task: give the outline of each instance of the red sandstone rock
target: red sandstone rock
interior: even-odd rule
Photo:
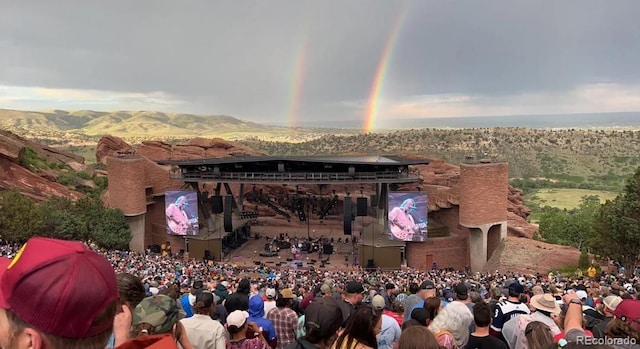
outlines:
[[[73,200],[81,198],[84,194],[68,189],[67,187],[32,172],[20,166],[16,163],[6,158],[0,157],[0,189],[5,190],[9,190],[16,189],[22,194],[31,198],[37,201],[43,201],[52,196],[61,196],[73,199]]]
[[[577,249],[572,247],[549,244],[531,239],[509,236],[498,248],[496,252],[487,263],[484,271],[496,271],[505,272],[509,271],[523,273],[529,273],[533,274],[537,272],[545,273],[551,270],[577,265],[580,253]]]
[[[131,146],[119,137],[111,136],[103,136],[99,141],[96,148],[96,158],[97,162],[101,163],[106,165],[106,157],[111,156],[117,155],[118,152],[130,152],[134,150]]]

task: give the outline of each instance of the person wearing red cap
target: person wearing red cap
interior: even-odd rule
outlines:
[[[13,349],[31,348],[36,349],[103,349],[111,334],[119,296],[116,276],[112,265],[103,257],[80,242],[66,241],[44,238],[31,238],[20,250],[12,260],[0,257],[0,348]]]

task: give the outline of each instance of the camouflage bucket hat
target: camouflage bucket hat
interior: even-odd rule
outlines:
[[[161,334],[171,332],[173,326],[179,319],[179,310],[176,301],[170,297],[165,295],[158,295],[145,298],[135,309],[133,314],[132,325],[135,326],[144,323],[150,324],[154,330],[154,334]]]

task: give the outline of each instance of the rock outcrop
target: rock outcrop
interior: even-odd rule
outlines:
[[[65,164],[77,171],[92,172],[91,168],[85,165],[82,157],[72,154],[28,140],[9,132],[0,130],[0,190],[17,190],[24,195],[39,201],[43,201],[52,196],[62,196],[77,200],[84,195],[80,192],[74,191],[61,184],[56,182],[58,175],[52,171],[45,169],[30,169],[23,167],[20,163],[21,154],[28,148],[32,149],[38,157],[45,160],[51,164]]]
[[[234,156],[257,156],[264,155],[248,149],[234,144],[218,138],[213,139],[195,138],[185,143],[172,144],[161,141],[143,141],[136,149],[118,137],[110,136],[104,136],[99,140],[96,152],[97,162],[106,163],[106,157],[116,155],[119,153],[134,152],[144,156],[152,161],[197,159],[221,157]]]

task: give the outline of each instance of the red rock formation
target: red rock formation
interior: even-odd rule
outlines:
[[[68,189],[67,187],[53,181],[49,175],[41,176],[26,169],[5,157],[0,157],[0,190],[17,190],[24,195],[29,197],[37,201],[43,201],[52,196],[61,196],[76,199],[81,198],[84,194]]]
[[[52,196],[64,196],[73,199],[79,199],[83,194],[72,190],[56,182],[58,176],[52,171],[42,169],[35,173],[21,166],[19,162],[21,152],[28,147],[34,150],[39,157],[53,163],[63,163],[79,171],[91,172],[90,167],[86,166],[82,157],[68,153],[27,140],[10,132],[0,130],[0,190],[17,190],[24,195],[41,202]]]
[[[97,146],[96,155],[98,162],[105,163],[107,156],[115,155],[118,153],[134,151],[152,161],[170,160],[195,159],[236,156],[260,156],[261,154],[218,138],[214,139],[195,138],[185,143],[172,144],[160,141],[144,141],[136,149],[118,137],[110,136],[105,136],[100,139]]]

